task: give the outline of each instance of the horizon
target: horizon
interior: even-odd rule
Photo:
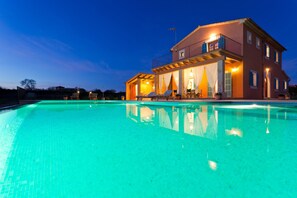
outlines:
[[[41,2],[31,1],[12,1],[0,3],[0,87],[10,89],[20,85],[20,81],[26,78],[33,79],[37,82],[36,88],[43,89],[58,86],[83,88],[87,90],[92,90],[96,89],[107,90],[125,91],[125,82],[139,72],[152,73],[151,68],[152,59],[168,53],[171,47],[182,39],[200,25],[249,17],[254,21],[287,49],[283,54],[282,64],[284,69],[291,79],[290,84],[297,84],[297,50],[295,44],[295,37],[297,30],[291,27],[297,26],[297,20],[288,20],[294,18],[294,12],[297,7],[297,2],[288,0],[281,4],[272,4],[268,1],[258,1],[252,0],[238,5],[237,1],[226,1],[222,4],[216,0],[212,1],[213,6],[207,2],[198,2],[187,0],[182,2],[176,1],[140,1],[129,0],[124,2],[120,1],[105,2],[89,1],[73,1],[67,0],[62,2],[45,0]],[[176,39],[170,28],[176,28]],[[225,12],[221,14],[223,10],[230,10],[231,7],[233,12]],[[276,14],[271,14],[271,10],[277,10]]]

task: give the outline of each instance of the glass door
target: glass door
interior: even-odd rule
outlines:
[[[232,96],[232,79],[231,72],[227,72],[226,74],[225,72],[225,90],[226,96],[227,98],[231,98]]]

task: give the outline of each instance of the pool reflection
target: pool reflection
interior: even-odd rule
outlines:
[[[160,127],[168,129],[173,131],[185,133],[191,135],[203,137],[211,139],[216,139],[218,130],[218,112],[214,108],[210,106],[204,105],[197,107],[190,107],[158,106],[131,105],[128,105],[126,111],[127,109],[127,117],[136,122],[145,124],[149,124]]]
[[[255,130],[263,135],[272,134],[270,133],[277,130],[278,122],[289,119],[288,113],[286,110],[268,106],[246,105],[239,108],[235,105],[212,105],[206,104],[187,106],[172,106],[150,105],[141,104],[139,105],[126,105],[126,116],[135,122],[168,129],[175,132],[178,132],[210,139],[216,139],[223,136],[233,138],[242,138],[245,136],[245,132]]]

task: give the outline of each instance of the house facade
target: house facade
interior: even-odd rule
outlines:
[[[282,54],[286,49],[253,21],[250,17],[241,19],[205,25],[198,27],[170,49],[171,52],[169,56],[165,56],[154,59],[152,70],[154,74],[154,90],[159,94],[163,94],[168,88],[173,90],[184,98],[188,97],[188,92],[195,93],[193,96],[199,96],[199,98],[213,98],[216,93],[221,93],[224,98],[237,99],[255,99],[276,98],[281,94],[288,94],[288,87],[289,77],[282,69]]]

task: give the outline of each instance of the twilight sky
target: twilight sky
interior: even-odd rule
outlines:
[[[297,84],[297,14],[297,0],[284,0],[280,1],[268,0],[261,1],[257,0],[238,1],[218,0],[207,1],[189,0],[74,0],[0,0],[0,87],[15,88],[22,79],[29,78],[37,81],[37,88],[47,88],[51,86],[80,87],[90,90],[97,88],[102,90],[113,89],[120,91],[125,91],[125,81],[139,72],[151,72],[151,63],[152,59],[167,53],[174,43],[174,33],[169,31],[169,27],[176,27],[178,41],[200,25],[239,18],[250,17],[272,36],[288,49],[283,55],[283,68],[291,78],[290,84]]]

